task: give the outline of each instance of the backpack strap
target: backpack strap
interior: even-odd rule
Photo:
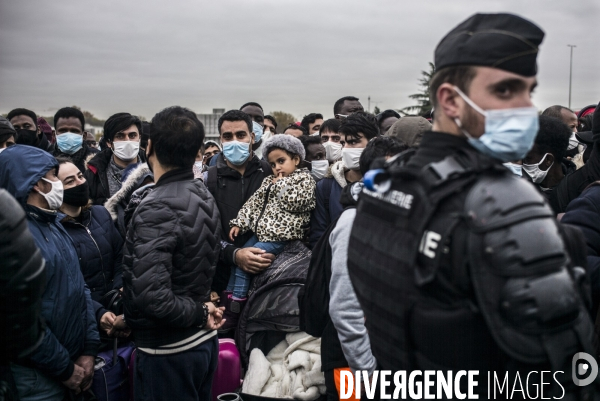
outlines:
[[[217,167],[215,166],[211,166],[207,171],[207,178],[206,185],[210,193],[214,196],[216,195],[217,185],[218,176],[217,173]]]
[[[272,173],[272,169],[269,163],[263,159],[260,159],[261,164],[264,175],[265,178],[271,175]]]
[[[324,200],[325,208],[329,214],[329,209],[331,194],[331,192],[335,178],[331,178],[333,179],[328,179],[323,181],[323,193],[325,196]]]

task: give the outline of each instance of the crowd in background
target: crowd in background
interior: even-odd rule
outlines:
[[[218,337],[232,337],[248,301],[251,282],[291,245],[300,243],[312,251],[328,243],[331,269],[328,310],[332,324],[321,334],[320,369],[324,374],[311,385],[289,389],[289,395],[314,391],[335,400],[340,391],[334,373],[342,369],[374,371],[378,365],[348,270],[348,248],[359,197],[366,172],[416,150],[435,130],[435,116],[403,116],[391,109],[376,115],[365,112],[359,99],[348,95],[333,103],[333,118],[325,119],[322,113],[313,113],[275,133],[279,123],[254,101],[224,113],[218,121],[219,141],[205,141],[204,127],[192,110],[177,106],[161,110],[149,124],[124,111],[107,119],[100,142],[84,130],[85,116],[76,108],[64,107],[54,115],[54,128],[28,108],[16,108],[0,119],[0,187],[6,190],[25,212],[29,230],[45,261],[46,281],[41,303],[44,336],[37,348],[9,365],[16,388],[22,400],[57,399],[85,394],[92,386],[98,352],[136,346],[133,386],[135,400],[154,399],[208,399],[219,354]],[[504,167],[542,192],[557,219],[580,228],[587,244],[587,269],[591,284],[592,306],[600,299],[600,176],[600,106],[592,105],[576,111],[556,104],[541,111],[533,146],[522,159],[505,161]]]

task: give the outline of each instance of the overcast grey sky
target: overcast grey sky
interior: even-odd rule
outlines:
[[[542,108],[555,104],[568,104],[569,44],[578,45],[574,53],[572,107],[577,108],[600,101],[600,40],[597,32],[600,21],[600,0],[373,0],[219,0],[82,0],[0,0],[0,112],[5,113],[16,107],[25,107],[49,116],[62,106],[77,105],[103,118],[124,111],[150,118],[162,108],[176,104],[190,108],[198,113],[209,113],[214,108],[237,108],[249,100],[261,103],[266,111],[283,110],[300,117],[310,112],[320,112],[330,118],[335,100],[346,95],[358,96],[366,109],[367,97],[371,95],[371,107],[400,108],[413,103],[406,96],[417,91],[420,73],[433,58],[434,48],[445,33],[475,12],[514,12],[537,23],[546,33],[539,59],[539,86],[534,97],[535,106]]]

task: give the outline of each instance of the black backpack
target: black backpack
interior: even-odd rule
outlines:
[[[329,307],[330,296],[329,291],[329,286],[331,275],[332,250],[329,242],[329,238],[337,223],[337,218],[328,227],[317,243],[313,248],[305,284],[298,294],[299,315],[300,321],[299,326],[301,330],[315,337],[321,337],[324,330],[327,324],[330,320]],[[355,207],[352,206],[344,209],[344,211]]]

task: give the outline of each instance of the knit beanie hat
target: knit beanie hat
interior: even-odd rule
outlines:
[[[266,141],[263,146],[263,158],[268,161],[268,155],[272,150],[277,149],[282,149],[288,152],[299,156],[302,162],[305,158],[305,150],[300,140],[295,137],[291,135],[282,134],[278,134],[273,136]]]

